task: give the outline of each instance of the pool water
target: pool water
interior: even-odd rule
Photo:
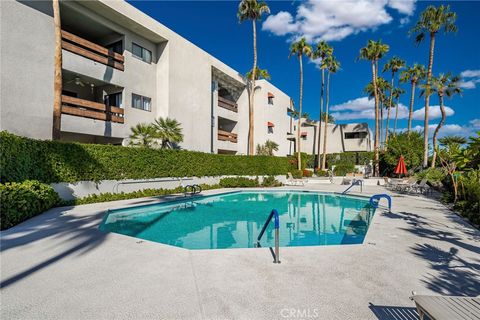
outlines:
[[[363,242],[374,213],[366,198],[327,193],[286,191],[240,191],[211,196],[188,198],[179,201],[114,210],[110,211],[100,226],[101,230],[189,249],[255,248],[257,238],[271,210],[275,208],[279,211],[280,229],[280,246],[307,246],[353,244],[358,244]],[[274,246],[274,225],[272,219],[260,243],[263,246]]]

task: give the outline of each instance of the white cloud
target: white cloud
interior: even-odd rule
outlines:
[[[444,124],[440,129],[438,133],[438,138],[451,135],[458,135],[468,137],[474,134],[475,130],[472,126],[468,126],[456,124]],[[428,129],[429,127],[429,137],[432,137],[436,128],[439,124],[429,124]],[[413,131],[423,132],[424,128],[423,126],[418,125],[412,128]],[[399,131],[406,131],[406,128],[403,128]]]
[[[429,110],[428,115],[429,113],[429,119],[432,119],[441,118],[441,113],[440,106],[429,106]],[[425,109],[423,106],[422,108],[414,111],[413,115],[413,119],[416,120],[423,120],[425,116]],[[454,114],[454,110],[447,106],[445,106],[445,112],[447,117],[452,115]]]
[[[316,41],[320,39],[331,41],[338,41],[343,39],[350,35],[365,31],[374,29],[381,25],[390,23],[393,19],[387,9],[393,9],[407,17],[413,14],[416,0],[348,0],[328,1],[308,0],[298,6],[295,17],[290,13],[286,11],[281,11],[276,14],[269,15],[262,26],[263,30],[269,31],[276,35],[283,36],[289,34],[295,39],[302,35],[309,41]],[[404,23],[408,20],[401,20]]]
[[[480,77],[480,70],[466,70],[462,72],[461,72],[460,76],[463,78]]]
[[[461,71],[460,75],[462,79],[459,83],[459,86],[464,89],[475,89],[478,82],[479,84],[480,82],[480,70],[466,70],[462,72]]]
[[[469,122],[471,126],[475,129],[480,129],[480,119],[474,119]]]
[[[332,115],[335,119],[342,120],[371,119],[375,119],[374,108],[374,100],[367,97],[360,97],[343,103],[331,106],[329,111],[332,111]],[[407,119],[409,114],[408,107],[401,103],[398,106],[398,119]],[[429,119],[441,118],[440,106],[430,106],[429,111]],[[424,120],[424,107],[413,112],[413,120]],[[446,115],[450,116],[454,114],[454,110],[446,105],[445,107]],[[396,109],[391,109],[391,118],[395,116]],[[384,118],[386,118],[386,113],[384,110]]]

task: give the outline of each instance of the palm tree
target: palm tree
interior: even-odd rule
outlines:
[[[333,49],[328,43],[324,41],[320,41],[316,46],[316,47],[312,54],[312,59],[321,59],[320,67],[321,71],[321,81],[320,98],[319,115],[320,119],[319,124],[319,129],[317,147],[318,154],[317,155],[317,159],[316,168],[320,167],[320,155],[321,139],[322,119],[324,119],[323,110],[324,91],[325,83],[325,70],[328,66],[324,63],[327,57],[331,56],[333,53]]]
[[[440,108],[442,117],[441,120],[435,129],[434,134],[432,139],[433,149],[433,154],[432,158],[431,167],[434,168],[436,163],[437,151],[437,136],[440,129],[444,124],[446,120],[446,114],[444,104],[444,97],[445,95],[449,98],[456,94],[461,94],[462,91],[460,87],[459,88],[460,77],[456,76],[453,76],[449,73],[445,74],[441,74],[437,77],[432,76],[430,86],[425,86],[425,90],[422,90],[421,95],[425,95],[432,94],[436,93],[439,98]]]
[[[366,46],[360,49],[359,59],[367,60],[371,61],[372,76],[372,80],[375,102],[375,136],[374,147],[375,175],[379,177],[379,140],[380,136],[379,127],[379,97],[377,89],[378,62],[389,50],[389,45],[383,44],[380,40],[378,41],[369,40]]]
[[[271,77],[267,69],[260,69],[258,66],[255,73],[255,78],[254,80],[264,79],[269,80],[271,79]],[[247,72],[246,77],[248,79],[252,79],[253,72],[251,70]]]
[[[131,139],[130,144],[133,145],[145,147],[152,147],[155,142],[155,140],[158,136],[156,129],[150,124],[140,123],[130,129],[131,130],[130,139]]]
[[[440,144],[445,146],[448,145],[454,145],[454,144],[459,146],[464,144],[468,141],[467,140],[465,137],[452,135],[453,136],[446,136],[439,139],[437,140],[441,143]]]
[[[383,112],[384,107],[387,108],[387,120],[386,131],[388,131],[388,127],[390,115],[390,111],[388,107],[388,102],[387,93],[390,89],[390,84],[384,78],[379,76],[377,79],[377,91],[379,99],[380,118],[379,120],[380,126],[379,130],[380,134],[380,145],[382,145],[382,141],[383,121],[384,117]],[[364,88],[364,92],[368,94],[369,100],[374,99],[375,95],[373,82],[372,81]]]
[[[443,27],[444,33],[457,32],[457,26],[455,25],[456,13],[450,11],[450,6],[441,5],[437,7],[430,5],[422,12],[419,19],[414,27],[410,30],[410,34],[414,34],[417,45],[425,39],[427,33],[430,37],[429,63],[428,64],[426,82],[427,92],[431,82],[433,64],[435,41],[436,35]],[[425,100],[424,135],[424,149],[423,166],[425,169],[428,165],[428,131],[429,109],[429,104],[430,94],[425,94]]]
[[[415,63],[414,65],[409,67],[405,70],[401,72],[399,82],[404,83],[410,81],[411,85],[411,93],[409,111],[408,123],[408,127],[407,132],[410,132],[412,123],[413,113],[415,94],[416,87],[418,83],[426,77],[426,73],[425,66],[420,64]]]
[[[405,90],[402,89],[398,87],[392,90],[392,96],[395,102],[394,105],[396,110],[395,114],[394,129],[393,133],[395,137],[396,134],[397,127],[398,113],[398,106],[401,95],[405,93]],[[388,136],[387,137],[388,139]]]
[[[247,20],[252,20],[253,46],[253,64],[252,71],[250,75],[249,88],[248,92],[249,94],[249,120],[248,143],[248,153],[253,156],[254,148],[254,93],[257,65],[257,46],[256,25],[256,21],[261,19],[263,14],[269,14],[270,10],[267,4],[263,1],[251,0],[241,0],[238,8],[237,15],[240,22]]]
[[[322,121],[326,123],[329,123],[334,124],[335,122],[335,118],[332,116],[334,115],[328,114],[328,118],[327,120],[327,115],[324,113],[323,113],[321,118],[321,122]]]
[[[389,112],[392,107],[393,99],[393,91],[395,84],[395,74],[401,69],[405,67],[405,61],[398,57],[394,56],[385,64],[383,69],[382,72],[390,71],[391,73],[390,95],[388,105]],[[389,143],[388,142],[388,129],[385,135],[385,144]],[[398,107],[397,109],[397,114],[398,112]],[[395,119],[395,123],[396,125],[396,121]]]
[[[53,112],[52,135],[53,140],[60,140],[61,124],[61,110],[62,88],[62,46],[61,23],[59,0],[53,0],[52,3],[53,8],[54,28],[55,39],[54,62],[54,93]]]
[[[301,38],[301,39],[293,43],[290,48],[290,53],[289,58],[294,55],[298,56],[300,72],[299,87],[299,114],[302,115],[303,84],[303,56],[311,57],[312,53],[312,47],[307,43],[305,38]],[[297,138],[297,154],[298,170],[301,170],[301,150],[300,145],[301,123],[301,117],[298,117]]]
[[[265,143],[265,147],[268,152],[268,155],[273,156],[273,151],[278,151],[278,149],[279,145],[275,142],[270,140],[267,140]]]
[[[325,116],[328,120],[329,112],[329,101],[330,79],[330,75],[336,73],[340,67],[340,63],[337,61],[333,55],[330,56],[325,59],[325,63],[328,65],[327,72],[326,94],[326,98]],[[326,124],[323,129],[324,129],[323,144],[322,169],[322,170],[326,170],[326,164],[327,142],[327,124]]]
[[[182,129],[179,122],[177,120],[169,118],[164,118],[160,117],[153,122],[153,126],[156,130],[157,136],[162,141],[161,148],[174,148],[179,143],[183,141]]]

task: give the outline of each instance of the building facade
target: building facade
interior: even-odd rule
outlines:
[[[248,136],[248,97],[245,78],[238,72],[124,1],[95,0],[91,1],[60,1],[62,33],[62,95],[61,140],[94,143],[127,144],[130,128],[140,123],[152,123],[157,117],[170,117],[180,122],[184,136],[181,148],[204,152],[232,154],[247,154]],[[1,61],[0,130],[6,130],[19,135],[40,139],[52,139],[54,55],[55,44],[52,1],[0,1],[1,39]],[[265,79],[256,83],[255,94],[254,137],[255,145],[271,140],[280,145],[276,155],[286,156],[295,151],[295,121],[289,115],[292,99]],[[309,132],[316,127],[303,125],[301,129],[307,132],[301,151],[315,152],[315,143],[308,148],[309,141],[319,134]],[[332,138],[332,150],[337,150],[339,138]],[[354,147],[355,143],[345,145],[341,135],[343,149]],[[333,126],[332,132],[344,130]]]

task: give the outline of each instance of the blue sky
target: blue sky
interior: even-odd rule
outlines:
[[[416,46],[412,38],[408,37],[408,30],[413,26],[421,11],[429,5],[449,4],[457,14],[458,33],[437,36],[433,74],[449,72],[463,75],[464,94],[447,100],[444,105],[449,106],[447,124],[441,131],[443,135],[453,134],[468,135],[480,129],[480,50],[478,14],[480,10],[480,2],[473,1],[437,2],[417,2],[409,0],[340,0],[308,1],[267,1],[272,14],[257,25],[259,66],[268,70],[272,77],[271,82],[292,97],[298,106],[299,87],[298,82],[299,67],[297,58],[288,59],[290,43],[294,37],[305,36],[310,40],[327,39],[334,48],[336,57],[342,64],[341,70],[332,77],[330,107],[338,123],[355,122],[368,122],[373,127],[372,101],[366,99],[362,89],[371,79],[370,63],[356,60],[359,50],[370,39],[381,40],[390,46],[390,52],[380,65],[394,55],[401,57],[409,64],[416,62],[426,64],[428,57],[428,41]],[[130,3],[152,17],[243,74],[252,67],[252,22],[239,23],[236,17],[238,1],[131,1]],[[314,63],[305,63],[304,94],[304,109],[313,119],[318,118],[320,74]],[[407,126],[405,106],[409,105],[410,85],[403,85],[406,92],[401,99],[399,129]],[[416,96],[414,125],[421,129],[423,125],[422,115],[423,101]],[[432,96],[430,104],[432,108],[430,125],[434,127],[439,120],[438,99]],[[385,74],[388,80],[391,75]]]

